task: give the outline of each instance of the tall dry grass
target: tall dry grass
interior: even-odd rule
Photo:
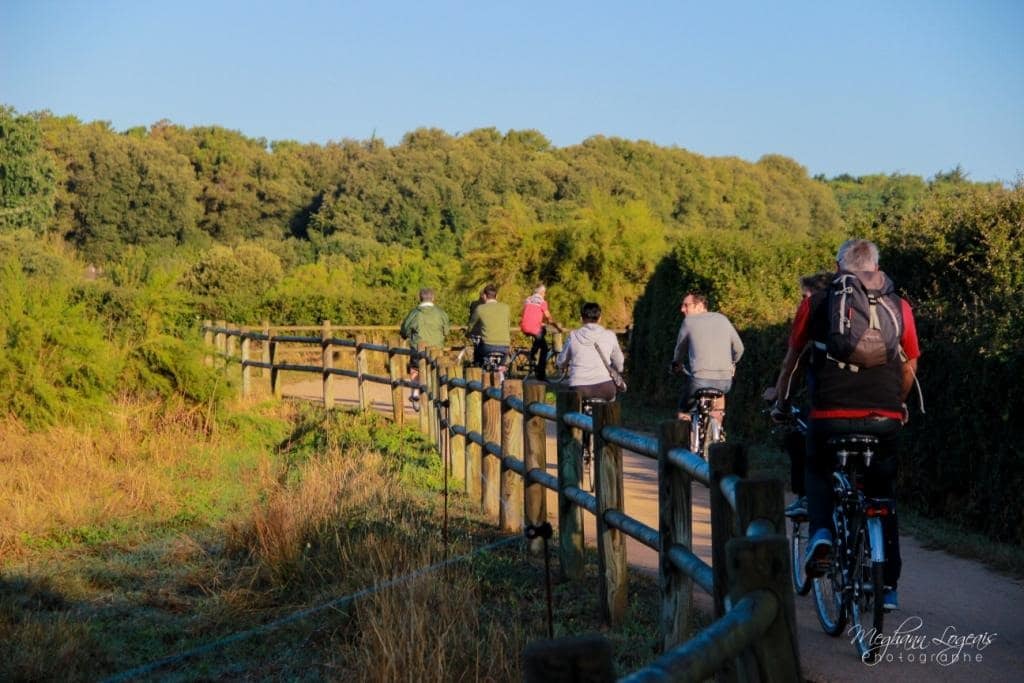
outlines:
[[[260,509],[244,522],[232,526],[228,534],[228,550],[248,554],[249,570],[237,574],[244,587],[290,596],[321,590],[327,582],[335,595],[375,586],[391,578],[399,581],[357,601],[349,628],[340,630],[329,640],[327,670],[339,680],[390,681],[498,681],[519,679],[519,657],[527,637],[517,624],[487,620],[478,578],[464,565],[435,569],[445,555],[433,509],[401,483],[385,460],[374,451],[349,452],[332,451],[303,465],[298,483],[279,485]]]
[[[98,427],[58,426],[41,431],[31,431],[13,417],[0,420],[0,545],[0,566],[26,553],[30,546],[60,545],[70,541],[102,537],[106,528],[172,520],[185,514],[189,496],[183,495],[182,482],[189,479],[209,480],[221,463],[216,459],[201,455],[227,445],[227,438],[210,432],[203,410],[178,402],[150,402],[125,398],[117,402]],[[269,470],[256,471],[243,475],[256,479],[271,477]],[[223,470],[217,475],[230,476]]]

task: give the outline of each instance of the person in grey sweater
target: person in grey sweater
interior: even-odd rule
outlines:
[[[557,359],[557,365],[561,368],[568,366],[569,375],[568,382],[584,399],[591,398],[613,401],[617,392],[606,363],[622,373],[624,363],[624,358],[615,333],[599,325],[602,310],[597,303],[587,302],[581,307],[581,315],[583,326],[571,332]]]
[[[708,311],[706,297],[700,293],[690,292],[684,297],[680,310],[685,316],[679,330],[673,355],[672,372],[684,372],[688,377],[680,400],[677,418],[689,419],[688,412],[694,396],[699,388],[714,388],[726,393],[731,389],[735,368],[743,353],[744,348],[737,332],[727,317],[720,313]],[[717,399],[712,413],[721,424],[724,416],[725,402],[723,398]]]

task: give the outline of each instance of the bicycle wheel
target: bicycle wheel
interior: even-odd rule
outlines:
[[[519,349],[514,353],[508,365],[508,376],[513,378],[522,379],[527,377],[530,373],[532,369],[530,362],[529,354],[528,350]]]
[[[838,551],[826,575],[812,579],[816,611],[820,623],[825,633],[836,638],[842,632],[848,617],[847,588],[841,563],[842,553]]]
[[[884,562],[873,562],[866,544],[860,541],[856,556],[861,558],[854,574],[856,578],[852,584],[851,614],[853,642],[862,660],[867,663],[873,662],[878,655],[879,645],[878,637],[883,631],[884,611],[882,607],[884,593],[883,578]]]
[[[806,522],[793,521],[790,540],[791,548],[791,573],[795,592],[799,595],[806,595],[810,590],[812,585],[806,574],[804,566],[804,559],[806,552],[809,534],[809,526]]]
[[[593,437],[589,434],[585,434],[584,438],[582,458],[582,472],[581,483],[583,489],[593,493],[595,489],[593,466]]]

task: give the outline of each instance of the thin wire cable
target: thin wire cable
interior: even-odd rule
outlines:
[[[207,644],[179,654],[166,657],[104,679],[105,683],[116,683],[137,678],[176,663],[211,652],[224,646],[266,633],[282,626],[305,618],[328,609],[339,607],[387,588],[393,587],[458,562],[468,559],[477,554],[494,550],[520,540],[520,536],[514,536],[481,547],[459,557],[448,559],[420,569],[409,574],[391,579],[382,583],[330,601],[326,603],[299,611],[266,624],[244,631],[233,634]]]

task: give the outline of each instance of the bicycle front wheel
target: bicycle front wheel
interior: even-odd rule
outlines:
[[[825,633],[834,637],[839,636],[847,622],[848,612],[846,582],[838,558],[842,556],[837,553],[837,559],[833,560],[828,571],[825,575],[813,579],[813,587],[816,611],[820,623]]]
[[[809,534],[809,525],[805,522],[793,521],[790,540],[791,548],[791,569],[794,591],[799,595],[805,595],[811,590],[811,583],[806,574],[804,563]]]

